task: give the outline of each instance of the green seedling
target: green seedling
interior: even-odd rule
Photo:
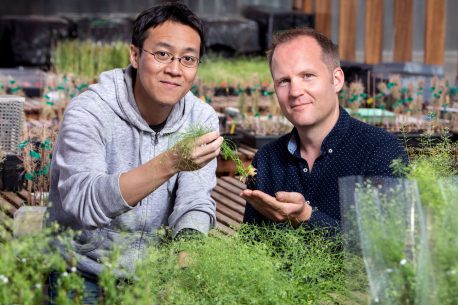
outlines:
[[[202,126],[193,126],[185,132],[179,135],[179,139],[172,149],[177,153],[181,154],[182,158],[182,163],[178,165],[180,169],[187,170],[197,170],[196,164],[191,159],[191,152],[198,138],[211,131],[207,128]],[[239,176],[241,181],[245,182],[250,177],[254,177],[256,174],[256,169],[251,165],[245,166],[239,157],[237,151],[235,144],[225,138],[220,149],[221,157],[225,160],[231,160],[235,163],[236,169],[235,173]]]

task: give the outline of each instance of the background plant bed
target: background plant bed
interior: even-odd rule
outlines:
[[[444,135],[436,133],[426,136],[424,132],[409,132],[405,133],[401,132],[396,132],[394,133],[398,138],[401,142],[403,146],[415,148],[419,148],[435,146],[443,141]],[[444,136],[453,136],[451,134]]]
[[[256,135],[253,131],[245,130],[241,130],[240,133],[243,134],[242,143],[254,148],[258,149],[260,148],[264,145],[277,139],[283,135]]]

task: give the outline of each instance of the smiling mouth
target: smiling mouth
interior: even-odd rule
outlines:
[[[298,110],[303,108],[307,106],[313,104],[310,102],[306,102],[308,103],[303,103],[292,105],[291,104],[291,109],[294,110]]]
[[[164,81],[159,81],[168,87],[170,88],[182,86],[180,84],[172,82]]]

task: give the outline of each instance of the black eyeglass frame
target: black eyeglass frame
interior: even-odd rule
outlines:
[[[167,51],[160,51],[152,52],[139,47],[138,48],[138,49],[147,53],[153,56],[156,61],[160,63],[167,64],[171,63],[176,59],[177,59],[179,63],[183,66],[187,68],[194,68],[198,67],[200,63],[202,63],[201,59],[197,57],[189,55],[181,56],[183,57],[178,57],[171,53]],[[188,57],[195,58],[196,62],[195,66],[190,66],[185,64],[180,60],[184,57]],[[169,55],[170,55],[168,61],[162,61],[160,60],[156,57],[157,53],[165,53]]]

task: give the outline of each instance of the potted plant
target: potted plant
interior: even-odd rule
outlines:
[[[456,146],[445,139],[442,143],[424,150],[412,158],[411,162],[407,167],[400,162],[393,163],[394,171],[406,177],[402,179],[390,178],[378,178],[366,179],[354,177],[347,177],[339,179],[343,225],[347,252],[357,253],[363,260],[370,287],[371,298],[374,303],[387,304],[454,304],[458,298],[458,294],[455,289],[458,282],[458,268],[456,262],[458,251],[458,227],[455,220],[457,216],[456,210],[458,186],[457,165],[453,155]]]
[[[21,157],[23,164],[27,196],[27,202],[18,209],[14,214],[13,229],[14,236],[22,236],[36,233],[42,230],[44,223],[44,218],[46,214],[48,202],[48,193],[50,181],[50,166],[52,155],[52,148],[54,141],[54,136],[51,129],[47,124],[41,127],[40,137],[38,141],[26,140],[19,144],[21,151]]]

